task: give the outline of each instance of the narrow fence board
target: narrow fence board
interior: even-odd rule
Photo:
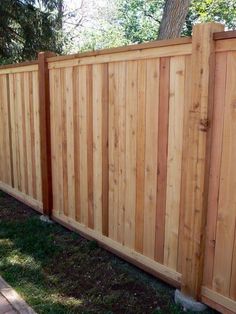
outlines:
[[[1,163],[0,168],[0,181],[12,186],[12,165],[11,142],[10,119],[9,96],[9,91],[8,76],[4,75],[0,75],[0,124],[1,122],[0,130],[0,145],[5,149],[1,149],[0,154]]]
[[[31,197],[35,196],[33,194],[33,190],[32,163],[32,150],[31,137],[32,131],[31,133],[30,116],[30,105],[31,107],[30,99],[30,95],[29,90],[30,92],[30,86],[29,73],[25,72],[24,75],[24,84],[25,104],[25,134],[26,144],[25,142],[26,148],[27,162],[26,169],[26,173],[28,184],[28,193]]]
[[[118,93],[120,92],[119,79],[119,70],[121,65],[118,63],[114,64],[110,64],[109,67],[109,132],[109,194],[109,235],[113,240],[117,240],[118,236],[118,224],[119,206],[119,194],[118,185],[119,179],[118,175],[119,161],[119,136],[118,138],[119,130],[119,97]]]
[[[26,129],[26,105],[26,100],[28,92],[28,90],[25,90],[26,82],[28,82],[24,80],[24,73],[22,73],[21,76],[21,81],[22,101],[22,134],[23,140],[22,138],[23,146],[23,167],[25,183],[24,188],[24,192],[27,196],[29,194],[28,187],[28,168],[27,170],[28,164],[27,146]]]
[[[169,112],[168,150],[167,173],[166,209],[165,230],[164,264],[174,269],[177,269],[178,241],[179,226],[180,206],[181,177],[182,163],[183,133],[184,101],[184,86],[185,82],[184,78],[185,70],[185,57],[175,57],[170,59],[170,89]]]
[[[73,69],[73,88],[74,106],[74,110],[73,115],[74,119],[73,124],[74,122],[74,164],[75,186],[75,217],[76,221],[80,221],[81,217],[81,208],[80,195],[81,197],[80,190],[80,148],[80,142],[79,129],[80,125],[79,116],[79,105],[80,107],[79,98],[79,78],[80,80],[79,72],[79,68],[77,67]]]
[[[11,108],[10,113],[10,120],[11,128],[10,133],[11,131],[12,147],[12,155],[13,175],[13,188],[16,188],[18,185],[17,166],[17,155],[16,150],[17,152],[16,135],[16,130],[15,121],[14,116],[15,118],[14,107],[14,75],[12,74],[10,75],[9,76],[9,100]]]
[[[88,182],[87,180],[88,188],[88,226],[93,229],[94,227],[94,210],[93,189],[93,102],[92,104],[93,87],[92,82],[93,68],[90,64],[88,67],[87,65],[86,82],[86,91],[87,97],[86,95],[87,105],[87,158]]]
[[[119,64],[118,75],[118,94],[117,96],[119,100],[117,104],[118,106],[117,110],[118,116],[118,132],[115,140],[118,145],[118,165],[117,172],[118,188],[118,202],[117,225],[117,239],[120,243],[124,243],[125,214],[125,206],[126,184],[126,90],[127,92],[126,85],[126,75],[127,65],[124,61]]]
[[[15,74],[15,119],[17,131],[18,152],[18,174],[19,178],[18,185],[20,192],[24,193],[24,182],[23,153],[23,143],[22,138],[23,140],[22,123],[22,110],[21,81],[21,75],[22,74],[19,73]]]
[[[144,222],[144,198],[145,176],[145,149],[146,127],[146,97],[147,75],[147,60],[142,60],[138,62],[138,98],[137,121],[137,163],[136,186],[136,202],[135,225],[135,248],[137,252],[143,253],[143,244]]]
[[[126,108],[127,112],[126,119],[126,179],[125,202],[125,211],[124,234],[124,244],[130,248],[134,248],[135,242],[135,221],[136,199],[136,156],[137,126],[137,99],[138,95],[137,84],[138,65],[137,61],[129,61],[127,64],[127,78],[126,84],[127,88],[126,93]]]
[[[109,118],[108,116],[109,121],[108,126],[109,124],[108,134],[109,140],[108,138],[109,144],[108,143],[109,151],[109,197],[108,195],[109,201],[109,217],[108,224],[109,228],[108,235],[111,239],[115,240],[116,239],[115,234],[116,233],[113,226],[113,222],[115,221],[116,214],[115,216],[114,199],[114,193],[115,195],[114,186],[114,172],[115,166],[114,162],[115,154],[114,155],[115,146],[114,142],[115,142],[115,102],[116,98],[115,91],[117,88],[117,84],[115,78],[115,76],[116,64],[111,64],[108,69],[109,73]]]
[[[73,115],[74,111],[73,107],[74,103],[73,94],[73,68],[65,69],[65,102],[64,104],[66,108],[66,131],[67,153],[66,159],[67,167],[67,177],[68,183],[67,187],[68,191],[68,214],[71,218],[75,219],[75,183],[74,160],[74,120]]]
[[[183,253],[184,231],[185,227],[184,220],[184,200],[188,182],[187,183],[185,179],[187,174],[187,162],[188,154],[189,132],[189,112],[191,109],[191,94],[192,74],[191,70],[192,66],[192,56],[185,56],[185,86],[184,101],[183,134],[182,156],[181,179],[180,203],[179,223],[178,242],[177,272],[182,273],[183,259]]]
[[[86,70],[86,66],[82,66],[84,67],[80,67],[79,74],[79,105],[79,137],[80,147],[83,147],[83,149],[80,149],[80,188],[81,198],[80,196],[81,206],[81,223],[88,225],[88,187],[87,183],[88,181],[87,166],[88,168],[87,161],[87,109],[86,76],[87,72]]]
[[[62,114],[61,120],[62,118],[62,129],[61,133],[62,139],[62,160],[63,180],[63,212],[67,217],[69,213],[68,210],[68,171],[67,152],[68,148],[67,137],[67,114],[66,93],[66,89],[65,82],[66,84],[65,73],[66,69],[60,69],[61,87],[61,94],[62,104],[61,102],[62,107],[61,116]]]
[[[108,143],[108,133],[109,125],[108,127],[109,119],[109,85],[108,68],[108,64],[103,64],[103,76],[102,99],[102,231],[103,235],[108,236],[108,232],[109,226],[108,228],[109,218],[109,166]]]
[[[156,221],[155,248],[155,260],[161,263],[165,262],[164,261],[164,252],[165,230],[166,197],[167,173],[167,165],[168,143],[168,130],[169,108],[169,94],[170,72],[170,58],[160,58],[160,72],[159,93],[159,102],[158,125],[158,150],[157,187]]]
[[[31,142],[30,142],[32,150],[31,158],[32,164],[32,188],[33,198],[37,199],[36,184],[36,154],[35,147],[36,143],[35,136],[35,129],[34,114],[34,110],[33,91],[33,87],[32,72],[30,72],[29,75],[29,97],[30,105],[29,103],[30,111],[30,122],[31,138]]]
[[[56,71],[59,71],[57,70],[51,70],[49,73],[50,95],[50,116],[51,124],[50,122],[51,132],[51,155],[52,175],[52,179],[53,201],[53,211],[59,211],[59,203],[58,176],[58,171],[59,173],[58,164],[58,159],[57,148],[56,150],[58,143],[56,142],[56,138],[57,132],[56,123],[59,123],[58,119],[57,121],[58,108],[55,107],[57,91],[56,84]]]
[[[145,175],[144,182],[145,186],[144,199],[144,219],[143,242],[143,251],[144,255],[154,259],[155,243],[155,232],[156,210],[156,202],[157,180],[157,165],[158,143],[158,120],[159,98],[159,88],[160,72],[159,74],[160,63],[160,59],[147,60],[147,80],[148,84],[146,86],[146,127],[145,150]]]
[[[36,184],[36,190],[37,200],[42,201],[42,190],[41,169],[41,156],[40,143],[39,114],[39,103],[38,82],[38,73],[36,72],[32,72],[32,76],[33,96],[33,105],[32,103],[33,109],[34,122],[35,132],[35,157],[36,177],[35,176]]]
[[[52,74],[54,74],[54,97],[55,101],[53,110],[51,112],[53,115],[52,120],[54,120],[54,125],[53,129],[55,133],[52,137],[52,140],[55,141],[55,152],[53,156],[55,160],[56,173],[55,174],[55,191],[54,196],[55,194],[54,200],[53,198],[54,209],[58,211],[62,214],[63,210],[63,176],[62,153],[62,117],[61,113],[62,107],[62,100],[61,93],[62,89],[61,82],[61,70],[54,70]]]
[[[102,182],[103,178],[102,165],[102,160],[103,156],[102,151],[102,123],[103,119],[102,116],[103,112],[102,99],[103,74],[103,65],[94,65],[93,68],[93,176],[94,174],[93,180],[94,202],[94,228],[97,232],[102,233]]]

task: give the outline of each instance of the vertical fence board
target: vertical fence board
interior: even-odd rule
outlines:
[[[137,99],[138,95],[137,84],[137,76],[138,72],[137,61],[129,61],[127,64],[127,79],[126,84],[127,88],[126,93],[126,108],[127,112],[126,119],[126,180],[125,203],[125,207],[124,238],[125,236],[124,242],[126,246],[130,248],[134,248],[135,242],[135,225],[136,195],[136,160],[137,122]]]
[[[109,85],[108,68],[108,64],[103,64],[103,75],[102,98],[102,231],[103,235],[108,236],[108,232],[109,226],[108,228],[109,218],[109,166],[108,143],[108,133],[109,125],[108,127],[109,119]]]
[[[73,115],[74,119],[73,123],[74,123],[74,165],[75,185],[75,217],[76,221],[80,221],[81,213],[80,191],[80,139],[79,132],[80,134],[79,125],[79,105],[80,107],[79,98],[79,67],[75,67],[73,70],[73,88],[74,106],[74,110]]]
[[[168,138],[169,100],[170,66],[170,58],[161,58],[160,63],[160,71],[159,92],[159,102],[158,125],[158,150],[157,189],[156,221],[155,248],[155,258],[158,262],[163,263],[164,259],[164,252],[165,230],[166,197],[167,171]]]
[[[215,246],[216,236],[216,229],[218,205],[220,181],[221,153],[222,149],[223,131],[224,121],[225,99],[226,70],[227,70],[227,53],[221,53],[216,56],[215,80],[214,101],[214,108],[212,126],[212,150],[209,182],[208,203],[207,219],[206,238],[205,256],[204,277],[203,275],[204,281],[203,282],[205,286],[211,287],[212,283],[212,279],[214,266]]]
[[[144,182],[145,186],[144,199],[144,220],[143,243],[143,253],[147,256],[153,259],[154,258],[155,244],[155,232],[156,210],[156,202],[157,180],[157,175],[158,133],[158,119],[159,97],[159,69],[160,65],[159,63],[159,59],[147,60],[147,80],[148,84],[146,86],[146,127],[145,150],[145,175]]]
[[[66,117],[66,131],[67,153],[67,165],[68,163],[67,172],[68,184],[67,189],[68,187],[68,216],[75,220],[75,183],[74,160],[74,122],[73,115],[74,111],[73,107],[74,103],[73,94],[73,68],[71,67],[65,70],[65,95]]]
[[[79,137],[80,147],[84,147],[80,151],[80,181],[81,183],[80,188],[81,196],[80,201],[81,199],[81,223],[88,225],[88,188],[87,181],[88,183],[87,164],[87,114],[86,81],[86,66],[82,66],[84,67],[80,67],[79,74],[79,104],[80,102],[79,111],[79,126],[80,124],[79,130],[80,132]]]
[[[219,204],[217,219],[216,241],[213,277],[213,289],[226,296],[230,296],[230,280],[232,273],[232,263],[234,242],[236,215],[235,211],[236,197],[235,199],[236,178],[232,174],[235,168],[235,164],[236,148],[235,141],[231,141],[236,131],[236,111],[235,104],[236,94],[235,90],[236,74],[236,53],[228,53],[227,64],[226,93],[223,138],[222,155],[220,179]],[[225,254],[221,254],[223,250]]]
[[[122,243],[124,243],[125,213],[125,206],[126,184],[126,75],[127,63],[123,62],[119,64],[119,73],[118,90],[119,90],[117,95],[118,99],[118,108],[116,119],[118,118],[118,132],[116,135],[116,139],[118,146],[118,166],[117,170],[118,178],[117,176],[118,184],[118,201],[117,224],[117,240]]]
[[[147,76],[147,60],[142,60],[138,62],[138,98],[137,121],[137,163],[136,186],[136,205],[135,228],[135,248],[138,252],[143,253],[143,244],[144,222],[144,199],[145,177],[145,154],[146,122],[146,98]]]
[[[117,106],[116,102],[118,98],[116,94],[118,89],[117,77],[118,73],[118,64],[110,64],[109,67],[109,129],[108,133],[109,139],[109,235],[112,239],[116,240],[117,234],[117,229],[114,227],[116,226],[117,210],[115,203],[115,196],[117,199],[117,194],[115,173],[115,169],[117,168],[116,161],[118,157],[118,151],[116,151],[117,147],[116,139],[117,125],[117,119],[115,119],[115,115],[116,110]]]
[[[93,105],[92,101],[93,91],[93,83],[92,85],[93,79],[92,77],[93,73],[93,66],[89,65],[87,67],[86,83],[87,103],[87,150],[88,180],[87,185],[88,183],[88,226],[93,229],[94,227],[94,210],[93,189]]]
[[[103,110],[102,112],[103,107],[102,100],[102,87],[104,83],[103,80],[103,65],[94,65],[93,68],[93,172],[94,178],[93,182],[94,198],[94,229],[101,233],[102,233],[102,179],[103,181],[102,172],[102,160],[103,156],[102,151],[102,125],[103,117],[102,119]]]
[[[36,154],[35,147],[36,143],[35,134],[36,131],[35,130],[36,128],[34,118],[34,107],[33,88],[33,84],[32,73],[29,73],[29,85],[30,109],[30,121],[31,137],[31,141],[32,153],[31,157],[32,163],[32,182],[33,198],[37,198],[36,185]]]
[[[174,269],[177,269],[178,239],[179,227],[180,205],[181,178],[182,164],[183,133],[184,102],[184,90],[185,58],[183,57],[175,57],[170,59],[170,89],[169,112],[168,150],[167,173],[166,209],[165,230],[165,241],[164,260],[164,264]]]
[[[26,173],[28,185],[28,192],[31,197],[33,197],[33,192],[32,163],[32,153],[31,136],[30,115],[30,104],[31,106],[29,92],[30,88],[29,73],[26,72],[22,75],[24,75],[24,85],[25,105],[25,139],[26,143],[25,143],[27,159],[26,169]]]
[[[38,86],[38,73],[36,72],[32,72],[32,76],[33,94],[33,105],[32,103],[33,109],[33,115],[35,131],[35,158],[36,178],[35,176],[36,184],[36,191],[37,199],[41,201],[42,201],[42,191],[41,170],[41,160],[40,141],[39,120],[39,107]]]

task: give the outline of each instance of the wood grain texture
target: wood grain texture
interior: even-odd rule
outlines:
[[[207,141],[207,135],[209,120],[208,112],[212,104],[212,90],[208,88],[214,77],[214,43],[212,37],[212,32],[219,31],[224,27],[219,24],[209,23],[207,24],[200,24],[195,26],[193,34],[192,61],[192,87],[191,105],[189,113],[189,121],[188,144],[186,167],[186,177],[183,179],[187,181],[185,186],[183,206],[184,213],[183,217],[184,221],[184,235],[182,244],[183,248],[182,267],[183,280],[182,281],[182,289],[183,293],[191,295],[194,297],[199,297],[202,280],[203,264],[203,247],[204,245],[203,238],[206,215],[206,190],[208,187],[206,184],[208,170],[205,166],[207,161],[206,157],[208,153],[206,145]]]
[[[170,58],[160,58],[160,71],[159,92],[159,102],[158,125],[158,153],[157,160],[158,158],[157,179],[157,193],[156,216],[156,223],[155,246],[155,258],[158,262],[163,263],[164,261],[164,251],[165,229],[166,198],[167,172],[168,139],[169,101],[169,97],[170,69]]]
[[[236,222],[236,209],[235,205],[236,203],[235,192],[234,194],[236,183],[235,176],[232,175],[235,163],[236,153],[236,146],[234,141],[231,142],[236,130],[236,114],[235,105],[236,93],[234,88],[236,80],[235,70],[236,68],[236,53],[229,52],[227,58],[226,94],[225,99],[224,127],[223,134],[222,155],[220,177],[219,200],[218,208],[215,247],[215,254],[213,276],[213,289],[224,296],[230,296],[230,286],[232,271],[232,267]]]
[[[127,63],[127,68],[126,87],[127,85],[126,94],[126,157],[126,178],[125,201],[124,242],[125,245],[130,248],[134,248],[135,244],[135,222],[136,200],[136,158],[137,150],[136,152],[137,144],[137,102],[138,96],[137,83],[138,65],[137,61],[131,61]]]
[[[50,156],[52,176],[52,217],[61,223],[78,231],[142,268],[178,287],[181,283],[183,292],[204,300],[227,313],[234,309],[236,294],[236,227],[234,190],[236,185],[233,175],[236,155],[234,140],[235,125],[236,40],[228,35],[226,40],[218,33],[213,41],[213,32],[223,27],[211,23],[203,26],[195,26],[193,39],[182,39],[171,42],[152,43],[70,56],[45,57],[40,63],[0,68],[0,188],[40,211],[45,207],[45,189],[50,180],[44,184],[47,173],[44,162]],[[50,93],[38,92],[41,85],[46,85]],[[203,266],[204,264],[203,287],[201,292]],[[45,149],[46,142],[51,151]]]
[[[164,264],[174,269],[177,269],[178,241],[179,228],[180,206],[181,177],[182,163],[183,133],[184,103],[184,87],[185,82],[184,78],[185,74],[185,57],[175,57],[170,59],[170,88],[169,111],[168,149],[167,172],[166,208],[165,227],[165,235]]]
[[[214,95],[214,108],[212,126],[212,137],[211,160],[209,184],[208,199],[207,224],[206,229],[205,259],[204,266],[203,284],[208,287],[212,287],[212,280],[214,265],[215,249],[216,233],[216,229],[218,206],[220,183],[220,174],[222,150],[223,131],[224,121],[225,101],[226,83],[227,61],[227,53],[216,54],[215,82]]]
[[[144,191],[144,219],[143,242],[143,254],[153,259],[154,259],[155,243],[155,232],[156,210],[156,202],[157,180],[157,165],[158,143],[158,120],[159,98],[159,86],[160,74],[159,70],[160,66],[160,59],[147,60],[147,80],[148,84],[146,86],[146,120],[145,149],[145,158],[144,169],[145,167],[144,182],[145,186]]]
[[[144,192],[145,182],[145,159],[146,125],[146,97],[147,75],[147,61],[143,60],[138,62],[138,98],[137,121],[137,162],[136,185],[136,201],[135,224],[135,248],[138,252],[143,253],[143,244],[144,222]]]

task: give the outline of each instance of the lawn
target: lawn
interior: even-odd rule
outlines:
[[[55,314],[66,313],[136,313],[166,313],[185,313],[173,301],[174,289],[121,260],[98,246],[95,241],[88,241],[77,234],[69,231],[57,224],[47,224],[39,220],[39,215],[28,207],[22,204],[0,191],[0,275],[13,286],[37,313],[51,313]],[[209,310],[204,313],[212,314],[217,312]]]

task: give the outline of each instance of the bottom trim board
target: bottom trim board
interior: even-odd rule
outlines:
[[[18,200],[37,211],[41,213],[43,213],[43,209],[42,211],[43,206],[42,202],[39,201],[34,199],[31,197],[17,190],[6,184],[2,182],[0,182],[0,190],[1,190],[6,193]]]
[[[235,301],[216,292],[206,287],[202,287],[201,294],[202,294],[202,298],[201,298],[204,303],[217,310],[225,314],[235,314],[236,312],[236,301]]]
[[[64,215],[56,213],[54,210],[51,218],[62,225],[71,230],[79,233],[86,238],[96,240],[100,246],[104,248],[118,256],[142,269],[147,272],[159,278],[175,287],[179,288],[181,283],[181,274],[141,254],[103,235],[98,233],[91,229],[75,221]]]

